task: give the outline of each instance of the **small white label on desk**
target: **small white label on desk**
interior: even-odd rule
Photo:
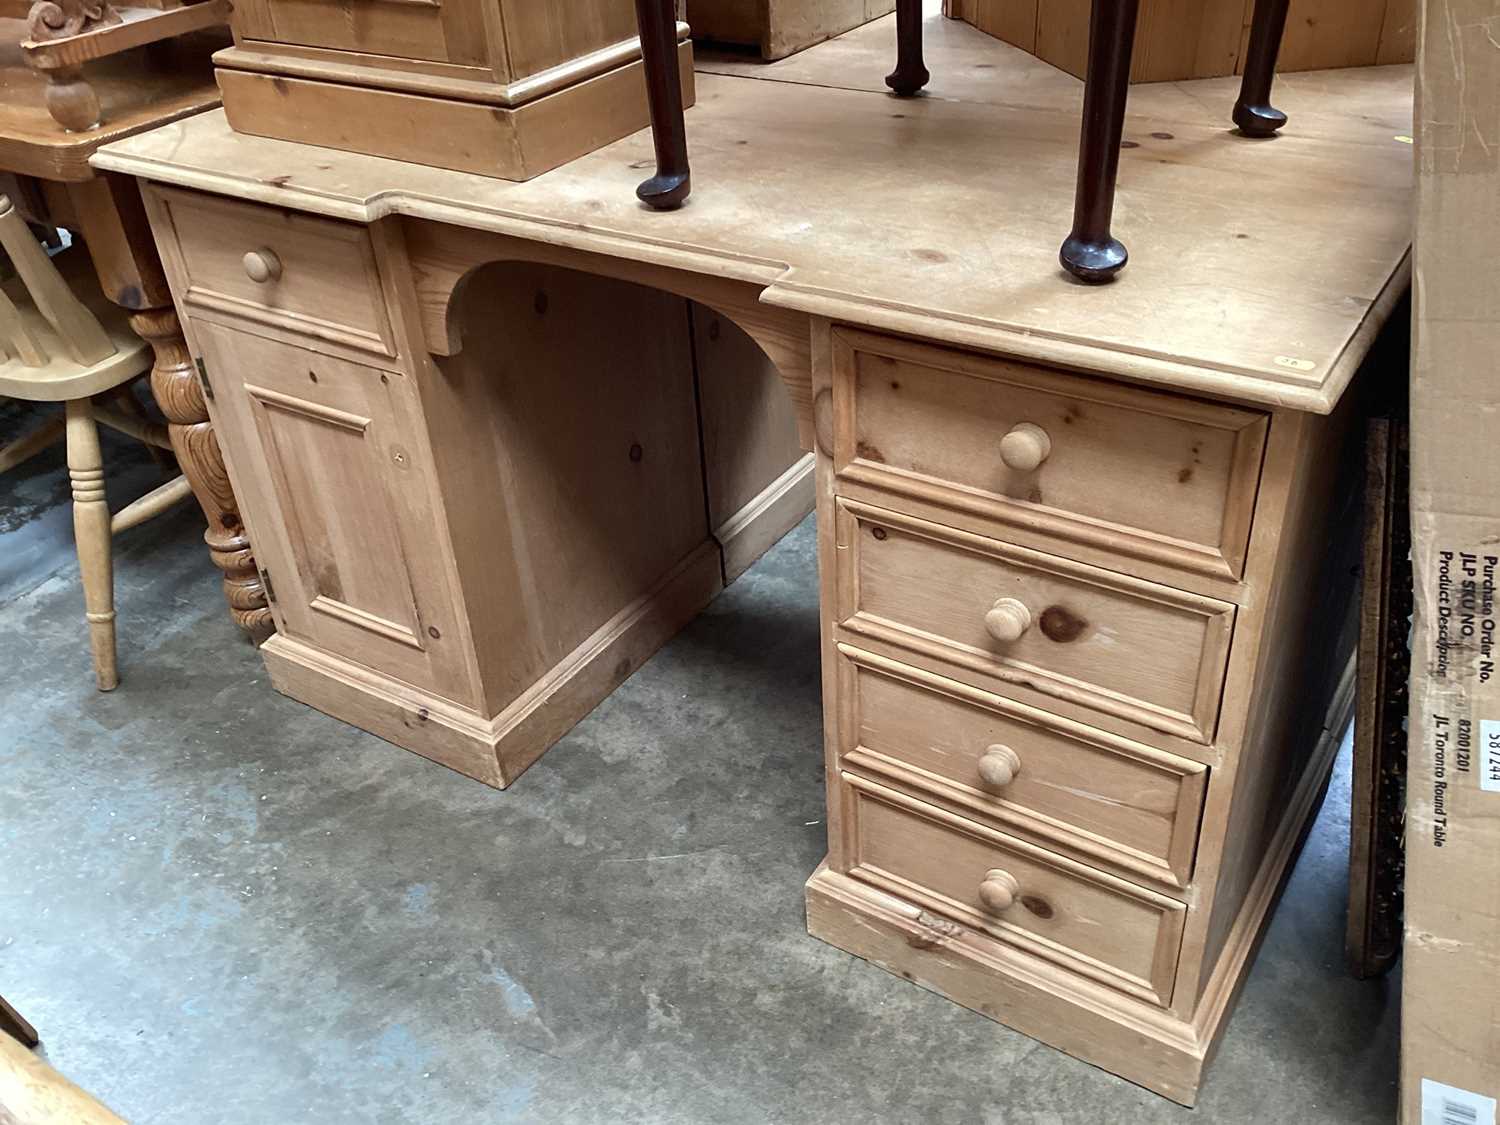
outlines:
[[[1422,1079],[1422,1125],[1496,1125],[1496,1099],[1427,1079]]]
[[[1482,790],[1489,792],[1500,792],[1500,721],[1492,720],[1480,720],[1480,783]]]

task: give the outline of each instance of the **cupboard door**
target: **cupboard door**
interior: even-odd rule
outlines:
[[[472,703],[472,691],[462,654],[446,551],[416,393],[406,376],[330,357],[198,320],[192,327],[213,390],[218,426],[256,542],[257,554],[272,586],[278,625],[286,636],[460,703]]]

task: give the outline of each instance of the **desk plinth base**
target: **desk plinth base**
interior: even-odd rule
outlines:
[[[491,718],[280,633],[269,639],[261,651],[274,688],[294,699],[493,787],[504,789],[706,606],[723,587],[719,547],[711,540],[694,552],[655,588],[617,613],[540,680],[496,716]]]
[[[1184,1105],[1192,1106],[1279,896],[1324,795],[1344,729],[1353,713],[1352,679],[1348,676],[1330,710],[1330,721],[1290,800],[1192,1018],[1184,1018],[1076,975],[820,864],[806,885],[808,931],[813,936],[1036,1039]]]

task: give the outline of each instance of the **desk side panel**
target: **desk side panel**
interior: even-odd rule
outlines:
[[[630,604],[646,595],[710,538],[700,462],[686,301],[658,291],[536,263],[497,263],[477,270],[454,301],[463,347],[449,358],[422,357],[421,391],[483,686],[485,714],[497,715]]]

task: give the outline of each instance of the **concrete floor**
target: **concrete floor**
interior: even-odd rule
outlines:
[[[0,480],[0,900],[0,991],[37,1025],[52,1063],[133,1121],[157,1123],[549,1122],[814,1123],[1375,1123],[1394,1119],[1398,981],[1353,982],[1342,966],[1348,794],[1345,764],[1294,876],[1194,1112],[1184,1110],[807,937],[801,885],[824,851],[812,524],[796,531],[503,795],[274,694],[254,652],[230,624],[192,512],[128,533],[119,543],[117,581],[123,686],[110,696],[93,692],[58,457]],[[152,471],[136,451],[117,446],[134,489],[150,486]],[[0,412],[0,438],[19,421]]]

